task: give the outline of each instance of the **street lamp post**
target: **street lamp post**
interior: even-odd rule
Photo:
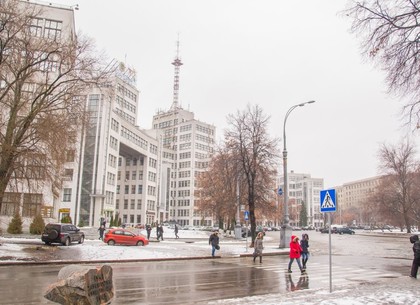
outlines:
[[[286,114],[284,119],[283,130],[283,145],[284,143],[283,152],[283,181],[284,187],[283,185],[284,190],[283,194],[284,198],[284,214],[283,223],[281,227],[280,234],[280,243],[279,248],[284,248],[288,247],[288,242],[290,242],[291,235],[292,233],[292,229],[289,223],[288,199],[289,195],[288,190],[288,182],[287,163],[287,159],[286,136],[286,125],[287,119],[290,114],[295,108],[304,106],[304,105],[313,103],[316,101],[309,101],[304,103],[294,105],[294,106],[290,107]]]

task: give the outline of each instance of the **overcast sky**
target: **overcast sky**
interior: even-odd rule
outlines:
[[[288,157],[288,168],[298,173],[307,173],[316,178],[324,178],[325,188],[378,175],[378,151],[381,143],[395,144],[408,135],[400,118],[402,99],[387,95],[383,72],[361,57],[358,38],[348,32],[351,20],[340,17],[338,13],[345,8],[347,0],[320,0],[284,1],[274,0],[214,0],[210,1],[192,0],[70,0],[59,0],[54,3],[79,4],[79,10],[75,12],[76,28],[94,39],[99,50],[104,50],[109,57],[123,61],[137,71],[137,86],[140,91],[140,128],[151,128],[152,116],[159,110],[168,110],[173,100],[174,68],[171,64],[176,54],[176,40],[180,38],[180,56],[184,65],[181,67],[179,96],[181,106],[195,113],[196,119],[216,125],[218,140],[222,137],[227,124],[226,116],[246,108],[247,104],[258,104],[270,118],[270,136],[282,138],[284,117],[288,109],[293,105],[312,100],[316,103],[297,108],[289,116],[286,129]],[[408,133],[416,141],[419,134]],[[283,142],[279,142],[279,149],[283,149]]]

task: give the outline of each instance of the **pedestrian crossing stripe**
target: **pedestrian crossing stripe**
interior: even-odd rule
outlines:
[[[336,202],[335,189],[331,189],[329,190],[322,190],[320,193],[320,200],[321,204],[320,208],[321,212],[335,212],[336,210]]]

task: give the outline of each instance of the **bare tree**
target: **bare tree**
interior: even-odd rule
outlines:
[[[241,174],[246,183],[246,196],[249,209],[250,222],[251,226],[252,240],[255,238],[256,224],[255,211],[256,207],[270,206],[273,202],[273,185],[275,185],[276,166],[278,165],[279,153],[278,145],[279,139],[270,139],[267,129],[269,120],[268,116],[264,115],[262,109],[257,105],[252,108],[249,104],[244,112],[239,111],[234,115],[228,115],[228,121],[230,128],[225,131],[226,148],[233,153],[231,154],[237,157],[236,163],[240,165]]]
[[[224,221],[227,222],[235,218],[237,199],[236,191],[237,183],[237,165],[234,161],[233,156],[229,154],[226,148],[219,148],[213,157],[206,172],[201,173],[198,179],[199,190],[195,197],[199,199],[197,205],[198,209],[206,214],[215,216],[219,224]]]
[[[411,225],[415,222],[414,215],[420,203],[420,195],[417,184],[419,180],[419,163],[415,158],[415,150],[413,146],[408,142],[402,142],[397,146],[390,146],[382,145],[379,153],[380,165],[381,170],[384,172],[385,176],[382,180],[377,192],[376,192],[373,200],[382,212],[383,216],[393,214],[394,221],[402,220],[401,227],[405,225],[408,234],[411,232]]]
[[[365,0],[363,1],[351,1],[349,6],[343,13],[353,19],[351,30],[361,38],[361,44],[363,53],[366,57],[374,62],[382,69],[386,72],[386,79],[389,91],[401,96],[408,96],[412,98],[404,108],[405,112],[408,117],[409,121],[415,120],[419,125],[420,99],[420,42],[419,38],[420,32],[420,23],[419,25],[420,9],[419,2],[410,0]]]
[[[94,53],[92,41],[81,36],[76,38],[72,32],[64,28],[53,35],[44,33],[38,22],[46,16],[41,6],[29,2],[4,0],[0,2],[0,212],[5,191],[14,178],[40,183],[47,181],[53,184],[57,181],[67,153],[74,148],[78,129],[83,119],[83,113],[86,102],[82,95],[89,86],[100,85],[108,79],[105,72],[102,57]]]

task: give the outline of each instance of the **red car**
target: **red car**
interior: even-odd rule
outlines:
[[[117,229],[109,229],[106,233],[105,231],[104,242],[109,245],[113,245],[117,244],[124,245],[131,245],[144,246],[149,244],[149,241],[145,236],[141,235],[137,235],[132,232],[131,231],[119,228],[115,228]]]

